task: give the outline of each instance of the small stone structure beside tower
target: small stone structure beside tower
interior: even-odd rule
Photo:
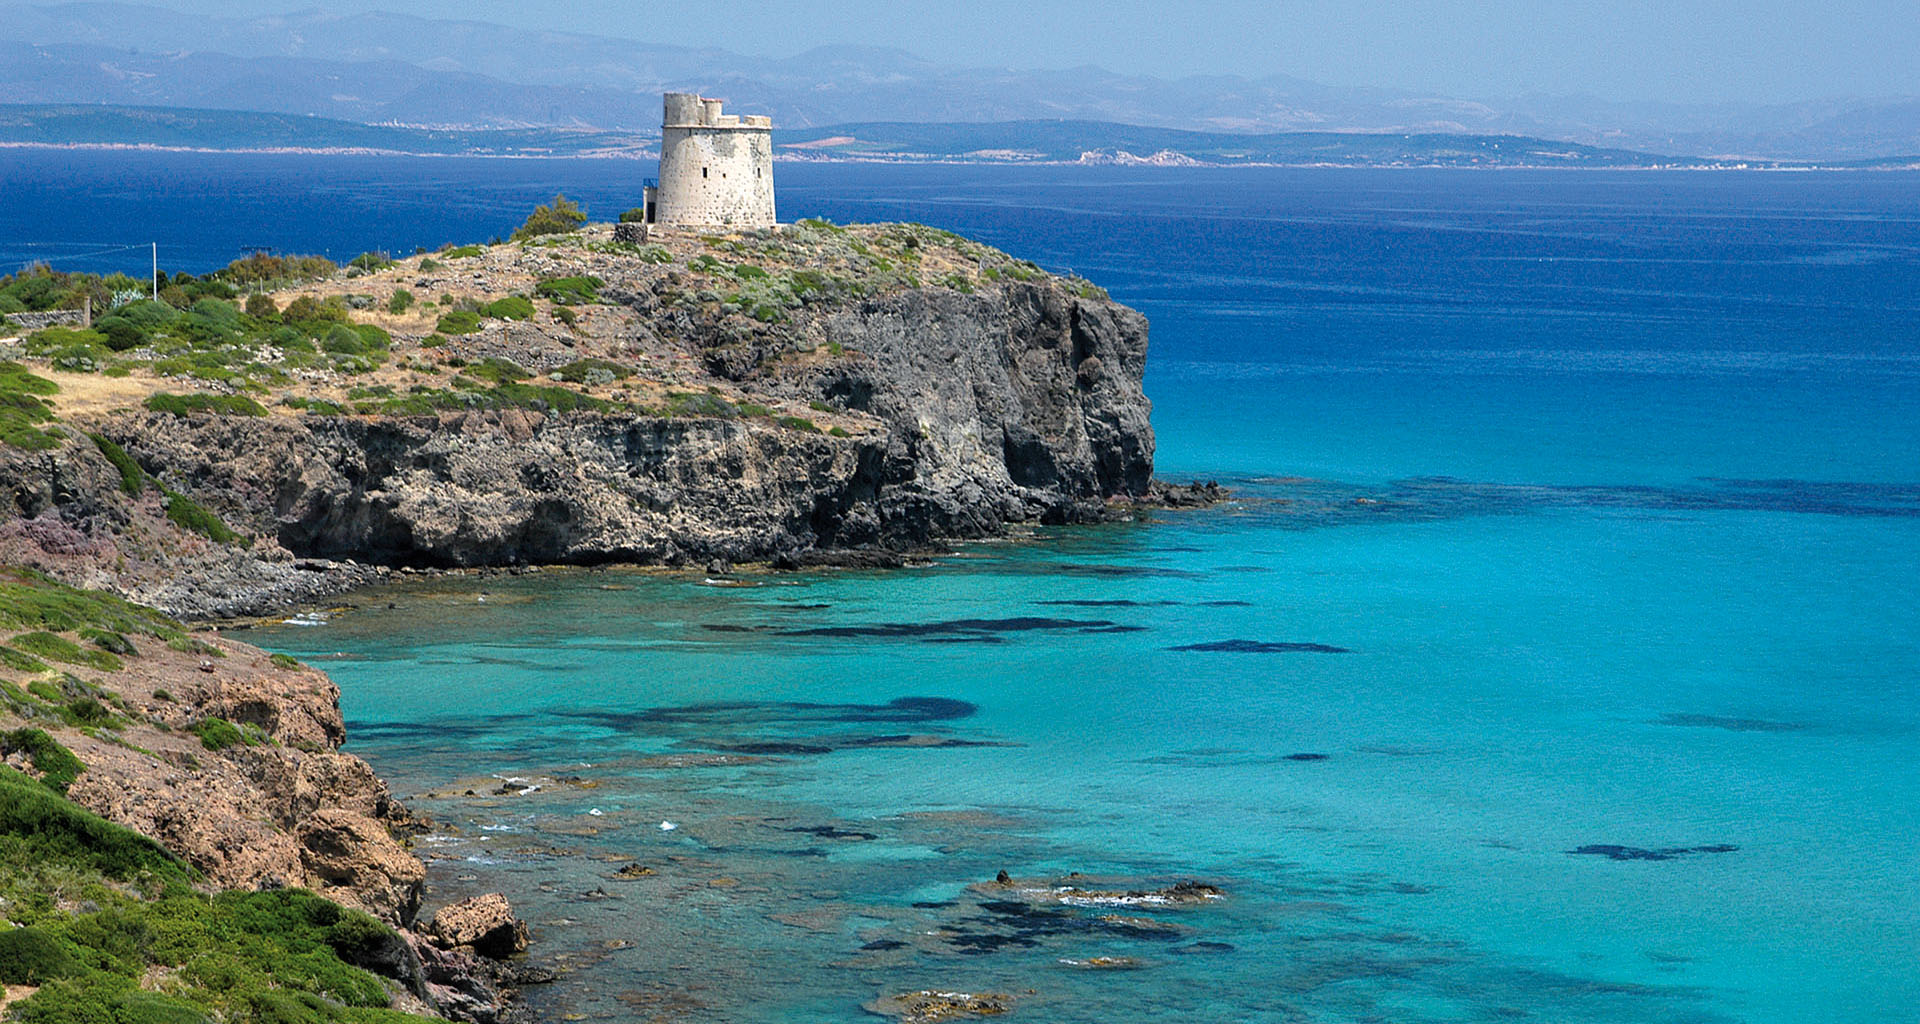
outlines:
[[[776,224],[772,168],[771,118],[764,116],[722,114],[722,101],[687,93],[665,93],[658,183],[645,190],[646,224],[661,227],[728,227],[737,229],[770,227]]]

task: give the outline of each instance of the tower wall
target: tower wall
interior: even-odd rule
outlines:
[[[655,223],[665,226],[765,227],[776,223],[772,171],[771,119],[765,118],[721,114],[721,102],[683,93],[667,93],[665,98]]]

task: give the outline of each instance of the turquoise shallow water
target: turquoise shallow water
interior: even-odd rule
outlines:
[[[425,844],[442,895],[503,888],[534,923],[540,953],[576,968],[531,997],[544,1011],[613,1020],[852,1020],[876,994],[922,987],[1015,993],[1017,1020],[1876,1022],[1915,1019],[1920,941],[1920,592],[1920,243],[1911,176],[1560,175],[782,168],[786,212],[930,220],[1099,279],[1155,322],[1149,380],[1167,473],[1219,477],[1240,495],[1229,507],[966,546],[913,571],[748,577],[746,587],[620,570],[441,580],[364,597],[319,625],[256,630],[249,638],[318,661],[339,680],[356,749],[441,824]],[[1022,909],[975,885],[1002,869],[1024,878],[1078,870],[1134,888],[1199,877],[1229,893],[1207,907]],[[1093,956],[1132,957],[1134,970],[1090,970]],[[497,796],[498,777],[528,780],[534,792]]]
[[[613,572],[469,582],[393,594],[398,609],[354,612],[275,643],[318,658],[344,686],[359,748],[406,791],[471,787],[470,774],[599,780],[591,791],[552,782],[532,796],[423,802],[462,833],[428,849],[482,862],[448,867],[528,903],[549,952],[632,938],[642,946],[541,998],[626,1019],[608,996],[658,985],[702,989],[716,1019],[837,1019],[885,987],[1038,988],[1047,1019],[1486,1019],[1512,1007],[1553,1020],[1717,1020],[1896,1019],[1914,990],[1914,708],[1872,665],[1912,663],[1911,606],[1885,607],[1917,566],[1875,549],[1876,530],[1749,513],[1715,513],[1716,545],[1702,549],[1695,514],[1573,511],[1302,530],[1283,512],[1252,507],[1147,526],[1064,532],[895,575],[797,578],[743,591]],[[1020,876],[1070,870],[1212,879],[1234,894],[1226,906],[1164,916],[1197,929],[1179,944],[1073,932],[980,957],[941,947],[909,959],[856,952],[970,917],[902,904],[949,900],[1002,867]],[[1146,627],[1135,633],[1084,625],[1006,633],[995,643],[782,635],[819,627],[1018,616]],[[724,768],[640,759],[775,742],[827,748],[904,732],[1011,746],[841,749]],[[1233,638],[1329,643],[1354,653],[1191,653],[1166,646]],[[979,710],[953,719],[890,719],[873,707],[914,695],[967,701]],[[1586,844],[1740,848],[1652,862],[1567,854]],[[1154,967],[1088,975],[1056,961],[1094,955],[1145,956]],[[614,883],[599,853],[656,866],[658,877]],[[1818,549],[1836,582],[1810,588],[1792,551]],[[782,830],[823,825],[877,839],[826,841]],[[1173,955],[1192,941],[1231,943],[1231,954]],[[1157,602],[1150,607],[1041,605],[1059,600]]]

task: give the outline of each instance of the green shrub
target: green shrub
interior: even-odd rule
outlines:
[[[162,492],[165,497],[167,518],[180,528],[201,534],[217,543],[226,544],[240,539],[240,535],[221,520],[217,515],[186,496],[162,487]]]
[[[39,396],[56,394],[59,388],[51,381],[31,373],[18,363],[0,361],[0,443],[27,450],[49,450],[61,444],[61,434],[40,428],[36,424],[51,422],[54,418],[53,410]]]
[[[774,422],[781,427],[807,433],[821,433],[819,427],[810,420],[802,417],[792,416],[781,416],[775,418]]]
[[[255,253],[231,263],[215,275],[222,279],[240,284],[262,284],[324,278],[335,272],[337,266],[325,257],[295,255],[279,256],[262,253]]]
[[[80,809],[19,772],[0,765],[0,839],[4,840],[6,860],[13,864],[25,859],[95,870],[115,880],[128,881],[146,873],[184,881],[189,876],[185,868],[154,841]]]
[[[44,731],[37,728],[22,728],[0,734],[0,751],[7,755],[22,753],[30,758],[35,771],[41,773],[40,783],[49,789],[64,794],[79,775],[85,771],[85,765],[79,758]],[[0,800],[7,799],[14,794],[0,786]]]
[[[104,704],[92,697],[79,697],[70,701],[61,709],[63,719],[71,725],[78,727],[88,727],[106,725],[113,722],[114,717]]]
[[[158,612],[105,592],[69,587],[33,570],[0,566],[0,625],[17,629],[40,629],[64,632],[94,626],[128,634],[136,634],[171,640],[185,636],[179,624]]]
[[[585,358],[563,365],[550,372],[549,376],[556,380],[589,384],[604,384],[633,376],[634,370],[622,364],[599,358]]]
[[[226,330],[235,330],[241,326],[241,312],[230,303],[219,299],[207,298],[195,302],[190,309],[190,313],[219,328]]]
[[[211,1019],[237,1024],[420,1024],[419,1019],[390,1010],[389,988],[360,965],[389,969],[403,958],[400,938],[381,923],[301,889],[204,894],[188,886],[190,872],[149,840],[81,810],[13,769],[0,768],[0,886],[9,916],[23,926],[0,933],[0,982],[39,984],[40,989],[8,1007],[9,1020],[34,1024],[204,1024]],[[143,991],[142,982],[156,976],[163,975],[166,994]],[[139,883],[134,887],[104,885],[105,879]]]
[[[40,659],[5,646],[0,646],[0,665],[15,671],[30,673],[40,673],[50,671],[50,666]]]
[[[110,315],[95,320],[92,328],[103,336],[107,348],[114,352],[123,352],[140,346],[148,341],[148,336],[131,320],[122,316]]]
[[[29,372],[26,367],[16,362],[8,361],[0,361],[0,391],[8,391],[41,396],[48,396],[58,393],[59,389],[54,382]]]
[[[43,985],[54,980],[73,976],[82,972],[83,966],[60,940],[48,931],[35,927],[23,927],[0,931],[0,981],[10,985]]]
[[[245,396],[204,393],[197,392],[185,395],[158,392],[148,397],[144,404],[147,410],[179,416],[188,416],[200,413],[208,413],[216,415],[265,416],[267,411],[257,402]]]
[[[94,627],[84,627],[79,632],[80,637],[102,649],[117,655],[130,656],[138,656],[138,651],[131,641],[119,633]]]
[[[282,653],[274,653],[270,655],[270,662],[278,667],[290,669],[298,669],[302,667],[302,663],[296,658],[290,655]]]
[[[636,207],[623,212],[619,216],[618,221],[621,223],[645,223],[645,211],[644,207]]]
[[[290,324],[318,325],[328,323],[346,323],[349,318],[343,301],[337,296],[323,300],[311,295],[301,295],[290,301],[282,314],[282,319]]]
[[[670,392],[667,397],[666,415],[672,417],[715,418],[732,418],[739,414],[734,405],[717,395],[701,392]]]
[[[466,371],[473,378],[495,384],[528,379],[532,376],[531,372],[511,361],[495,357],[489,357],[468,367]]]
[[[443,314],[437,322],[436,331],[445,335],[462,335],[476,333],[479,329],[480,317],[478,313],[462,310],[455,310]]]
[[[16,1004],[12,1020],[20,1024],[208,1024],[209,1018],[198,1006],[178,998],[140,989],[134,981],[117,974],[94,972],[83,977],[56,981],[23,1002]]]
[[[291,396],[282,400],[282,404],[315,416],[336,416],[345,414],[347,410],[339,404],[327,400],[307,398],[302,396]]]
[[[557,194],[551,203],[537,206],[520,228],[513,233],[512,239],[518,241],[541,236],[570,233],[578,229],[587,219],[583,208],[568,199],[562,194]]]
[[[223,650],[197,637],[189,636],[183,634],[168,640],[168,648],[177,652],[222,658],[226,656]]]
[[[598,290],[605,286],[604,279],[591,275],[578,275],[543,280],[536,285],[535,294],[562,304],[587,304],[599,301]]]
[[[441,255],[450,259],[470,258],[481,255],[485,249],[480,245],[472,244],[455,247],[450,247],[442,251]]]
[[[437,334],[430,334],[421,340],[420,346],[427,349],[444,347],[447,341],[447,339]]]
[[[102,671],[117,671],[125,666],[114,654],[104,650],[87,650],[52,632],[36,631],[15,636],[11,643],[16,649],[48,660],[80,665]]]
[[[192,730],[200,739],[206,750],[217,751],[236,746],[249,745],[245,736],[238,727],[224,718],[210,717],[195,725]]]
[[[131,457],[116,443],[97,433],[87,434],[102,455],[114,466],[120,477],[122,490],[129,495],[136,496],[144,490],[146,474]]]
[[[564,413],[580,411],[604,411],[611,408],[609,403],[567,388],[532,385],[515,382],[504,382],[488,392],[485,397],[491,405]]]
[[[430,257],[423,257],[420,262],[419,266],[419,270],[423,272],[429,272],[441,269],[445,266],[441,262]]]
[[[535,310],[530,300],[520,296],[509,296],[484,305],[480,311],[481,315],[491,318],[509,320],[528,320],[534,316]]]
[[[849,432],[842,427],[835,425],[826,432],[829,436],[837,438],[847,438],[852,436]]]
[[[569,328],[573,328],[577,325],[579,318],[578,314],[571,308],[564,305],[556,305],[553,311],[554,317]]]
[[[320,346],[323,351],[336,355],[365,355],[368,351],[367,344],[359,332],[345,324],[336,324],[320,340]]]
[[[357,256],[349,262],[348,267],[365,272],[371,272],[381,270],[395,265],[394,261],[389,254],[383,251],[368,251]]]
[[[22,345],[22,350],[31,355],[48,359],[55,369],[87,373],[96,372],[104,365],[109,353],[104,336],[97,331],[56,326],[42,329],[28,336]]]
[[[388,310],[390,314],[398,315],[406,312],[415,303],[415,298],[411,292],[405,289],[396,289],[388,302]]]

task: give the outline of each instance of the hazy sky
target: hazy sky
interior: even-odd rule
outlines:
[[[1373,85],[1472,97],[1500,97],[1538,91],[1637,100],[1782,100],[1844,95],[1920,94],[1920,0],[1204,0],[1182,3],[1129,0],[817,0],[809,3],[727,0],[672,3],[601,0],[154,0],[158,6],[234,15],[279,12],[310,3],[330,9],[391,11],[559,28],[783,57],[822,44],[855,43],[901,47],[943,63],[1052,69],[1093,63],[1117,71],[1170,76],[1207,73],[1284,74],[1337,85]]]

